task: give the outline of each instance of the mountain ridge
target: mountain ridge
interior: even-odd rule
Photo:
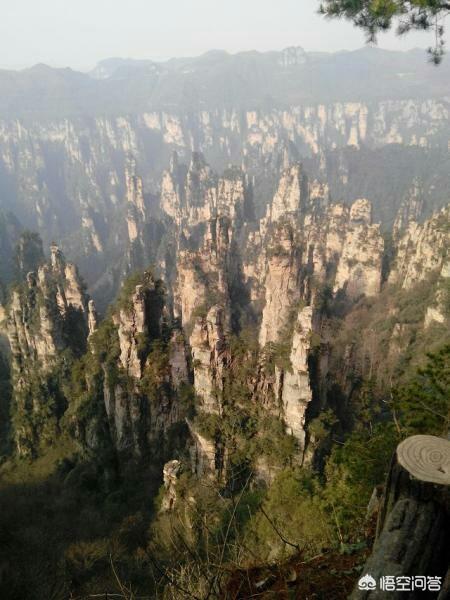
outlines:
[[[163,62],[116,58],[104,59],[88,74],[68,68],[54,68],[41,64],[20,71],[0,70],[0,85],[4,91],[0,100],[0,113],[1,117],[58,118],[78,115],[131,114],[148,110],[176,107],[180,110],[211,109],[231,106],[246,109],[267,106],[286,106],[294,104],[410,98],[434,98],[450,95],[449,77],[450,65],[444,64],[437,70],[427,63],[423,55],[416,50],[401,52],[370,48],[348,52],[326,53],[305,52],[301,47],[291,47],[281,51],[261,52],[254,51],[229,54],[224,51],[212,51],[193,58],[173,58]]]

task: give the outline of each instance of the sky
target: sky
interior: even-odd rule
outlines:
[[[301,46],[308,51],[327,51],[352,50],[365,45],[364,34],[349,23],[341,20],[327,20],[316,13],[320,0],[3,0],[0,12],[0,68],[25,68],[37,63],[44,63],[57,67],[69,66],[75,69],[88,70],[100,60],[109,57],[145,58],[161,60],[176,56],[195,56],[212,49],[223,49],[233,53],[248,50],[280,50],[288,46]],[[399,39],[392,32],[379,37],[379,47],[404,50],[416,47],[426,47],[430,44],[429,33],[413,34]]]

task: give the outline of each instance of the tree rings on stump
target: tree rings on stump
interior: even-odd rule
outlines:
[[[450,441],[430,435],[415,435],[406,439],[397,446],[397,457],[399,464],[415,478],[421,481],[444,485],[450,485]]]

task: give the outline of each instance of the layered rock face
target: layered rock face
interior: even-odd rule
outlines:
[[[264,347],[267,343],[278,341],[290,315],[291,308],[300,297],[300,276],[301,258],[299,254],[299,247],[294,231],[290,225],[284,224],[277,227],[267,251],[268,255],[266,267],[266,274],[264,282],[265,296],[265,304],[263,312],[259,338],[260,346]]]
[[[292,159],[301,156],[317,156],[323,183],[328,177],[326,153],[340,148],[364,146],[379,147],[395,143],[426,148],[445,146],[450,138],[447,126],[448,108],[442,100],[397,100],[368,103],[341,103],[292,105],[284,108],[248,109],[241,114],[236,108],[171,112],[167,110],[142,112],[131,116],[121,115],[55,119],[31,124],[20,118],[1,121],[0,126],[0,164],[6,188],[15,191],[0,200],[0,208],[13,211],[26,227],[39,230],[47,244],[53,239],[59,239],[67,254],[74,258],[100,300],[106,288],[98,280],[110,276],[111,265],[120,259],[136,268],[144,267],[148,257],[128,257],[130,243],[140,244],[143,224],[150,216],[142,191],[156,195],[162,190],[162,210],[176,220],[184,219],[192,225],[207,219],[215,200],[202,193],[200,204],[189,191],[208,184],[204,178],[205,166],[199,165],[193,149],[201,153],[220,171],[230,163],[239,164],[258,190],[257,199],[260,209],[270,197],[271,184]],[[171,172],[164,172],[173,151],[177,151],[184,162],[193,158],[187,185],[180,184],[180,169],[173,158]],[[223,206],[232,210],[238,203],[227,197],[231,181],[226,177],[218,186],[218,193],[224,199]],[[108,292],[108,301],[113,298],[117,281]],[[240,193],[235,185],[231,184],[232,193]]]
[[[195,389],[201,400],[200,408],[210,413],[215,412],[220,412],[222,384],[229,361],[229,352],[227,348],[227,336],[229,329],[226,312],[223,307],[213,305],[205,316],[196,318],[191,336],[189,337],[193,362],[193,368]]]
[[[265,291],[264,298],[265,305],[263,310],[259,341],[262,348],[268,343],[277,341],[285,326],[292,306],[300,298],[301,270],[302,260],[301,233],[304,210],[308,197],[308,183],[299,165],[286,169],[282,175],[272,203],[267,208],[266,217],[260,225],[260,236],[261,244],[265,249],[265,278],[261,281]]]
[[[160,196],[160,205],[163,212],[174,220],[177,226],[189,239],[192,235],[192,229],[201,224],[218,217],[227,217],[232,220],[241,218],[245,200],[244,195],[245,187],[244,174],[240,169],[230,168],[219,178],[206,162],[202,154],[198,152],[193,152],[188,169],[179,164],[178,157],[175,152],[171,158],[169,170],[164,172],[162,176]]]
[[[448,260],[442,265],[439,275],[439,278],[433,304],[427,308],[425,319],[425,326],[427,327],[433,323],[437,323],[444,324],[448,317],[450,297],[450,264]],[[447,242],[447,249],[450,244]]]
[[[166,321],[165,298],[161,282],[147,272],[141,282],[124,295],[112,315],[113,327],[109,344],[118,349],[108,361],[99,357],[103,383],[102,392],[110,436],[113,444],[118,452],[127,456],[142,457],[144,453],[153,452],[159,460],[163,457],[163,439],[172,425],[184,420],[176,394],[181,387],[190,381],[183,333],[174,329],[168,340],[163,335],[163,330],[170,326]],[[93,336],[94,353],[98,356],[98,341]]]
[[[268,341],[276,341],[276,332],[281,331],[290,306],[301,297],[309,301],[319,283],[331,284],[335,293],[341,289],[351,298],[357,298],[362,295],[375,295],[380,291],[381,273],[384,245],[379,225],[372,223],[371,204],[366,198],[355,201],[351,207],[329,203],[327,190],[315,182],[309,184],[305,181],[299,186],[299,176],[292,178],[293,170],[299,171],[299,166],[288,170],[282,177],[272,205],[268,209],[266,218],[260,222],[259,240],[261,249],[266,248],[266,274],[265,281],[266,295],[260,341],[262,346]],[[273,330],[268,334],[268,327]]]
[[[295,436],[302,451],[306,447],[306,411],[313,398],[308,362],[311,337],[315,327],[320,327],[321,317],[316,305],[321,287],[328,286],[336,293],[342,291],[350,302],[362,296],[373,296],[379,293],[381,286],[384,244],[379,225],[372,224],[371,205],[368,200],[359,199],[350,206],[329,203],[327,189],[314,182],[309,184],[298,165],[285,171],[280,180],[280,186],[264,221],[260,223],[261,247],[265,248],[265,275],[258,286],[264,290],[264,305],[259,333],[260,348],[276,356],[280,351],[287,356],[289,366],[277,366],[272,384],[266,370],[261,371],[263,380],[259,385],[264,395],[272,388],[275,401],[279,403],[287,431]],[[320,376],[324,379],[327,373],[325,366]]]
[[[268,216],[272,222],[276,222],[287,215],[292,215],[294,216],[300,212],[302,202],[305,203],[308,194],[307,179],[298,165],[288,168],[282,173],[277,190],[268,211]]]
[[[377,294],[381,288],[381,266],[383,257],[384,245],[379,224],[372,224],[370,202],[364,199],[356,201],[351,207],[348,216],[349,220],[341,254],[339,258],[334,287],[335,291],[344,289],[349,297],[356,298],[362,295],[372,296]]]
[[[155,327],[159,333],[161,316],[157,314],[149,316],[147,306],[149,294],[155,291],[154,282],[150,282],[150,288],[145,288],[141,285],[137,285],[133,294],[130,300],[130,305],[125,308],[121,308],[118,315],[114,319],[115,323],[118,327],[118,334],[120,346],[120,361],[122,367],[128,375],[137,379],[141,379],[143,367],[142,360],[139,354],[139,336],[148,336],[149,318],[156,319]]]
[[[174,231],[174,254],[171,259],[177,270],[165,275],[172,283],[175,316],[179,318],[187,334],[191,352],[194,387],[199,400],[198,409],[208,413],[221,413],[223,383],[231,357],[229,341],[234,329],[233,314],[237,303],[244,303],[242,310],[260,315],[259,344],[262,351],[282,342],[289,345],[288,355],[294,371],[277,367],[274,382],[264,370],[254,383],[256,396],[270,389],[282,405],[282,413],[288,431],[293,433],[303,446],[305,439],[304,422],[307,404],[312,398],[308,372],[308,353],[313,320],[314,300],[319,285],[329,283],[352,298],[379,293],[383,244],[378,225],[372,225],[370,203],[360,199],[351,207],[330,204],[326,187],[315,181],[310,183],[299,164],[290,165],[282,174],[273,200],[267,207],[266,216],[258,221],[248,206],[250,187],[241,171],[234,170],[221,177],[215,175],[200,156],[196,155],[186,171],[173,156],[170,169],[163,178],[160,208],[172,220]],[[291,323],[298,320],[298,327],[293,334]]]
[[[399,286],[405,290],[409,290],[422,281],[428,281],[430,287],[435,289],[433,300],[427,308],[425,319],[426,328],[434,323],[444,324],[448,318],[450,269],[449,264],[450,233],[449,228],[450,210],[448,206],[435,214],[422,224],[412,219],[402,233],[398,233],[396,244],[397,251],[389,277],[389,283]]]
[[[238,170],[232,170],[221,177],[217,177],[201,156],[195,154],[184,176],[176,160],[172,159],[171,170],[164,175],[161,196],[161,208],[173,221],[175,240],[175,251],[172,260],[177,266],[173,275],[174,313],[188,333],[188,338],[191,349],[195,389],[208,411],[218,411],[220,406],[218,398],[222,385],[223,372],[228,360],[226,339],[230,332],[231,314],[231,289],[237,267],[235,257],[235,239],[242,226],[245,198],[244,174]]]
[[[172,510],[175,506],[177,498],[177,494],[176,487],[181,465],[178,460],[171,460],[164,465],[163,474],[164,488],[165,488],[163,500],[161,506],[161,511],[165,512]]]
[[[291,369],[284,374],[282,393],[283,418],[288,432],[295,436],[299,442],[301,450],[305,448],[306,422],[306,410],[312,399],[312,393],[308,362],[313,324],[312,320],[313,312],[312,307],[308,306],[299,311],[294,328],[290,357]]]
[[[126,189],[127,211],[127,223],[128,237],[131,244],[137,240],[142,240],[143,236],[142,225],[146,220],[146,209],[143,191],[143,183],[141,178],[136,175],[136,166],[134,161],[126,168],[125,179]]]
[[[4,291],[3,287],[11,282],[15,275],[16,266],[14,262],[15,247],[19,240],[21,228],[19,222],[9,214],[4,214],[0,209],[0,303],[2,300]]]
[[[412,220],[403,234],[399,238],[397,244],[398,249],[393,267],[389,276],[389,282],[399,284],[406,290],[416,283],[434,272],[444,271],[444,278],[446,271],[445,265],[448,260],[448,249],[450,241],[448,226],[450,215],[450,208],[446,207],[434,215],[424,223],[420,224]]]
[[[327,187],[315,181],[309,182],[300,164],[290,165],[282,172],[276,192],[263,217],[258,220],[244,209],[250,184],[236,171],[232,180],[216,177],[200,157],[196,157],[184,179],[178,175],[183,171],[177,162],[178,177],[167,172],[160,205],[175,222],[176,252],[174,260],[177,266],[174,284],[175,311],[187,331],[193,363],[194,386],[199,399],[199,409],[207,413],[221,413],[224,375],[232,358],[229,341],[234,329],[232,313],[236,300],[231,293],[237,280],[241,282],[240,294],[246,298],[245,311],[259,316],[258,337],[263,366],[253,382],[255,399],[281,415],[288,432],[295,436],[301,449],[305,448],[308,406],[314,398],[309,362],[311,338],[321,327],[321,305],[324,289],[328,288],[333,296],[341,294],[350,305],[363,297],[377,298],[383,285],[385,248],[380,226],[372,221],[372,206],[368,199],[356,199],[352,205],[336,204],[330,201]],[[429,224],[409,226],[420,229],[420,243],[414,245],[417,252],[425,252],[429,260],[415,279],[444,268],[442,257],[433,261],[424,249],[444,243],[439,222],[448,218],[444,209],[444,217],[434,216]],[[398,278],[408,243],[406,231],[394,244],[390,283]],[[276,362],[274,374],[263,365],[268,356]],[[327,360],[320,358],[322,381],[327,377]],[[436,307],[430,307],[427,320],[440,319]]]
[[[422,224],[411,222],[397,227],[391,251],[391,262],[386,266],[384,241],[379,224],[373,223],[371,201],[360,197],[350,205],[331,202],[327,185],[308,179],[301,164],[291,163],[282,171],[274,195],[260,219],[252,203],[252,183],[243,171],[233,168],[218,176],[200,154],[194,154],[187,168],[173,155],[169,170],[163,175],[159,200],[151,208],[164,232],[156,250],[157,268],[167,284],[167,295],[163,294],[160,280],[149,274],[131,287],[112,312],[110,345],[115,353],[107,360],[96,352],[97,313],[93,304],[86,296],[75,267],[64,259],[58,247],[52,246],[50,262],[27,276],[26,295],[14,294],[8,316],[9,336],[17,374],[29,357],[44,372],[50,370],[60,351],[69,346],[67,328],[74,314],[81,316],[84,344],[88,336],[92,354],[99,360],[103,402],[109,435],[118,452],[141,458],[162,439],[166,439],[172,426],[184,422],[185,415],[178,400],[180,388],[192,381],[196,397],[196,413],[220,418],[227,409],[230,369],[235,359],[231,342],[240,335],[242,327],[249,324],[256,330],[256,369],[244,383],[254,403],[283,421],[286,432],[295,437],[299,453],[304,456],[308,440],[308,414],[316,414],[326,405],[328,361],[331,352],[324,322],[326,301],[341,300],[349,312],[363,298],[377,298],[387,276],[389,284],[405,289],[431,276],[439,282],[433,302],[428,307],[425,325],[446,322],[446,284],[448,277],[448,207]],[[151,218],[143,183],[134,170],[127,175],[129,247],[140,245],[144,257],[149,245],[148,230]],[[226,454],[222,440],[205,439],[192,420],[189,424],[194,470],[220,476],[226,471]],[[312,371],[312,339],[320,349]],[[30,331],[37,318],[39,325],[37,332]]]
[[[66,261],[58,246],[52,245],[50,260],[40,265],[36,272],[29,272],[21,285],[13,289],[9,302],[4,310],[7,334],[11,356],[12,380],[14,390],[13,399],[17,423],[14,433],[19,454],[28,455],[33,453],[42,441],[49,442],[55,433],[54,425],[64,409],[63,396],[53,378],[62,365],[63,357],[70,361],[72,357],[79,357],[86,351],[88,334],[95,329],[95,307],[85,294],[85,288],[75,265]]]
[[[228,223],[218,218],[208,222],[202,245],[198,251],[180,251],[175,300],[175,310],[187,332],[193,363],[194,383],[196,391],[207,409],[216,412],[220,404],[217,395],[221,389],[223,372],[227,363],[227,349],[226,338],[230,330],[230,304],[228,280],[230,274],[228,260]]]
[[[211,479],[220,478],[222,474],[223,462],[220,450],[215,441],[207,439],[199,433],[192,423],[188,421],[189,430],[191,441],[189,449],[191,462],[191,470],[200,478],[206,477]]]
[[[81,280],[74,264],[67,262],[57,246],[52,246],[50,262],[40,266],[37,272],[29,272],[22,287],[13,291],[11,301],[7,309],[7,328],[13,363],[13,369],[20,379],[32,368],[41,368],[45,371],[50,369],[58,357],[58,353],[66,348],[71,348],[80,355],[84,350],[89,326],[89,316],[95,309],[92,303],[88,309],[88,300]],[[71,334],[80,333],[79,339],[74,339]],[[95,326],[91,320],[91,329]]]

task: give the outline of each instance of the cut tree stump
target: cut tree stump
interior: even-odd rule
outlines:
[[[376,589],[360,590],[357,584],[351,596],[352,600],[375,599],[439,598],[439,600],[450,599],[450,577],[448,576],[450,560],[450,441],[430,435],[417,435],[408,438],[399,444],[393,457],[387,480],[383,503],[379,514],[376,539],[372,552],[360,576],[369,575],[376,583]],[[384,576],[438,576],[442,578],[443,586],[440,593],[417,591],[385,591],[380,588],[380,579]]]

